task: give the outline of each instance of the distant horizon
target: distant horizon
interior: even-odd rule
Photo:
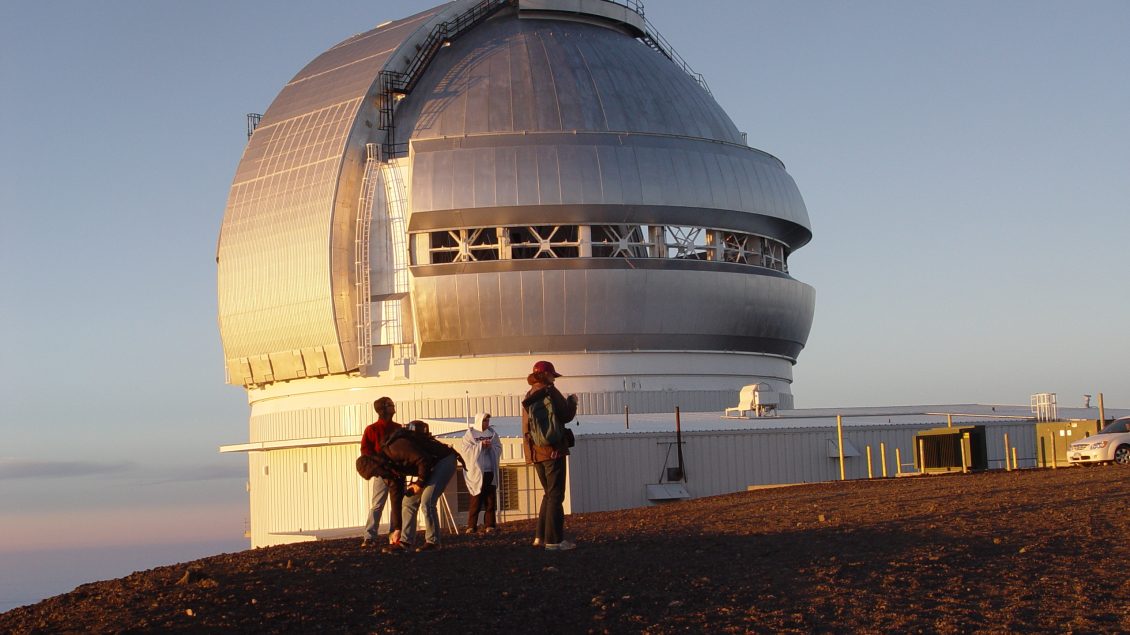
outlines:
[[[0,552],[0,613],[71,591],[83,584],[125,577],[134,572],[183,563],[220,554],[246,550],[250,546],[246,538],[235,540],[218,540],[165,544],[101,547],[97,549],[79,548],[42,548],[18,552]]]

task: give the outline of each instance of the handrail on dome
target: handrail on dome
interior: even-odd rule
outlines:
[[[385,133],[381,156],[384,161],[407,153],[407,143],[395,143],[395,109],[397,101],[410,93],[440,49],[450,45],[453,40],[485,20],[503,7],[519,5],[519,0],[482,0],[470,8],[448,20],[436,24],[420,45],[404,71],[382,70],[379,74],[379,101],[380,105],[379,130]],[[644,16],[644,0],[602,0],[626,8],[639,16],[644,27],[636,36],[639,40],[674,63],[699,84],[708,94],[713,95],[703,75],[694,71],[672,46]]]
[[[450,45],[451,41],[480,23],[505,6],[514,6],[517,0],[482,0],[471,8],[449,20],[436,24],[421,44],[403,72],[383,70],[379,73],[380,93],[380,122],[379,129],[386,133],[382,149],[382,159],[386,160],[406,152],[408,144],[395,144],[394,110],[396,103],[413,89],[426,69],[440,49]]]
[[[669,59],[695,80],[712,97],[712,93],[702,74],[695,71],[689,65],[645,17],[644,22],[646,28],[644,35],[640,38],[643,42]],[[642,10],[640,16],[643,17]]]

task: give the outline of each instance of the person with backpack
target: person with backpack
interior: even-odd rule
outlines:
[[[566,478],[566,457],[569,453],[571,434],[564,426],[576,416],[577,395],[563,396],[555,385],[556,379],[561,376],[550,361],[537,361],[526,381],[530,386],[522,401],[522,420],[523,448],[526,464],[532,464],[544,491],[538,518],[533,546],[552,551],[572,550],[577,545],[564,539],[564,513],[563,506]]]
[[[439,548],[441,539],[437,503],[455,472],[456,464],[456,451],[449,446],[437,440],[429,433],[426,423],[414,420],[404,429],[397,430],[388,438],[382,450],[394,469],[406,476],[407,480],[403,502],[401,540],[406,547],[411,547],[415,541],[417,526],[417,512],[422,503],[424,509],[425,529],[425,543],[419,546],[418,553]]]
[[[398,541],[402,522],[401,513],[403,490],[403,479],[375,476],[371,479],[371,504],[366,520],[365,535],[361,544],[363,548],[376,547],[379,543],[379,524],[386,500],[390,499],[389,545],[395,545]],[[361,456],[376,456],[380,454],[382,446],[392,433],[402,427],[392,419],[396,412],[394,401],[386,396],[378,399],[372,404],[379,419],[365,428],[361,441]]]

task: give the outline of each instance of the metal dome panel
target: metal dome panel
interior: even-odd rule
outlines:
[[[401,43],[443,8],[439,7],[353,37],[322,54],[295,76],[276,97],[249,141],[236,172],[226,208],[217,251],[219,322],[230,382],[256,383],[343,371],[353,365],[351,300],[336,291],[344,286],[339,278],[345,268],[335,263],[333,247],[352,226],[357,191],[341,192],[343,166],[358,154],[356,147],[350,156],[349,142],[361,107],[378,72]],[[345,184],[356,183],[356,176],[348,176]],[[346,215],[338,212],[341,205],[349,206]]]

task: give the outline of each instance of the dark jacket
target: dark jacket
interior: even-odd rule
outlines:
[[[421,483],[427,480],[438,461],[455,453],[455,450],[431,436],[417,433],[402,428],[394,431],[383,444],[382,450],[396,470],[407,476],[416,476]]]
[[[577,405],[576,401],[568,399],[553,385],[541,383],[536,374],[530,374],[527,380],[531,387],[523,398],[524,403],[531,399],[543,399],[547,393],[552,402],[555,415],[563,426],[575,418]],[[523,406],[521,422],[524,456],[527,464],[553,460],[569,454],[568,443],[565,439],[550,447],[543,447],[534,445],[529,434],[529,426],[528,413]]]

